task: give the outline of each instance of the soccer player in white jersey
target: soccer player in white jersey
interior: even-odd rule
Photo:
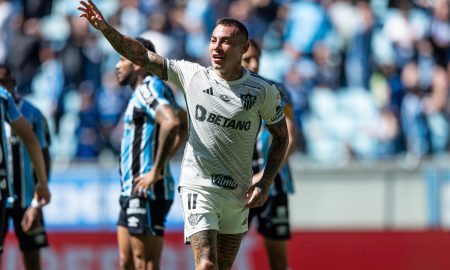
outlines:
[[[163,240],[166,217],[173,202],[174,192],[174,180],[169,167],[169,159],[185,142],[187,138],[187,126],[186,113],[176,103],[173,94],[168,86],[157,77],[122,56],[116,64],[116,74],[120,85],[129,85],[134,91],[130,98],[123,118],[124,124],[120,158],[121,192],[120,200],[121,210],[119,216],[117,232],[119,249],[120,269],[159,269],[160,261],[163,245]],[[138,41],[151,51],[155,51],[154,45],[148,40],[137,37]]]
[[[276,84],[280,92],[289,135],[289,142],[285,163],[277,175],[271,187],[268,199],[264,205],[260,207],[250,209],[249,220],[249,225],[253,218],[258,219],[258,232],[263,235],[267,254],[269,259],[270,267],[273,270],[284,270],[288,269],[287,245],[286,241],[291,237],[290,231],[288,198],[287,194],[293,193],[293,186],[292,179],[287,162],[288,157],[295,151],[296,143],[296,131],[294,115],[293,114],[291,100],[287,91],[282,85]],[[267,151],[271,138],[264,122],[258,135],[253,158],[253,169],[255,174],[252,181],[257,181],[262,175],[267,162]],[[258,73],[261,50],[258,44],[253,40],[249,40],[249,48],[242,58],[242,65],[253,72]]]
[[[108,24],[101,13],[92,1],[80,1],[80,16],[86,18],[92,26],[100,30],[116,51],[134,63],[143,67],[150,72],[177,85],[184,94],[189,114],[189,136],[182,164],[180,185],[185,225],[185,237],[189,239],[193,252],[196,269],[230,269],[237,254],[243,234],[248,230],[248,208],[261,206],[267,200],[269,189],[284,159],[288,141],[287,129],[279,93],[274,84],[249,71],[241,66],[241,58],[248,48],[248,32],[243,24],[233,19],[222,19],[217,22],[211,37],[209,49],[212,66],[207,68],[185,61],[169,60],[149,51],[135,40],[120,33]],[[261,124],[261,119],[265,120],[273,139],[269,152],[268,163],[260,180],[252,185],[252,159],[254,142]]]

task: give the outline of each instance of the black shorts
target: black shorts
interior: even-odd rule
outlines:
[[[271,239],[286,240],[291,238],[290,226],[289,219],[288,196],[286,193],[284,193],[274,196],[269,196],[267,201],[263,206],[255,208],[251,208],[249,214],[249,225],[253,218],[256,217],[258,221],[258,226],[257,230],[264,236]]]
[[[19,243],[20,251],[28,251],[42,248],[48,246],[48,238],[46,232],[44,228],[44,224],[43,217],[41,211],[40,224],[36,228],[31,231],[27,233],[24,232],[21,225],[22,220],[27,208],[23,208],[20,206],[15,206],[12,208],[6,208],[5,217],[2,221],[1,228],[2,229],[0,238],[1,246],[3,246],[3,243],[8,230],[8,219],[12,217],[14,228],[14,230]],[[3,213],[0,214],[3,216]]]
[[[121,208],[117,225],[128,228],[129,233],[133,235],[151,235],[163,237],[164,235],[165,224],[167,215],[173,202],[172,200],[151,200],[133,195],[131,197],[121,196],[119,200]]]

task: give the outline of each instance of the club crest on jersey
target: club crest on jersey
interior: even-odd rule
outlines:
[[[202,218],[203,217],[199,214],[190,214],[187,219],[188,219],[188,222],[192,229],[194,229],[199,222]]]
[[[241,102],[243,106],[246,110],[248,110],[255,104],[256,100],[257,97],[253,95],[248,94],[246,95],[242,95],[240,96],[241,100]]]
[[[212,184],[220,187],[226,189],[233,190],[237,188],[238,186],[236,182],[232,177],[224,175],[212,175],[211,178]]]

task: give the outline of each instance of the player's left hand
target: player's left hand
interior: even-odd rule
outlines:
[[[263,206],[266,201],[268,197],[268,193],[269,189],[264,183],[262,179],[251,186],[247,192],[244,199],[248,200],[247,205],[246,203],[245,208],[253,208]]]
[[[42,206],[43,206],[49,203],[51,198],[51,194],[48,188],[48,186],[47,184],[43,184],[38,181],[35,186],[35,197],[41,205]]]
[[[22,217],[21,225],[24,232],[27,233],[31,231],[37,227],[41,222],[41,209],[37,207],[28,207],[24,214],[23,219]]]
[[[138,177],[133,180],[134,184],[135,184],[134,191],[138,196],[142,196],[146,198],[148,197],[148,189],[157,182],[162,179],[162,175],[158,173],[154,170],[152,169],[146,174],[142,176]]]

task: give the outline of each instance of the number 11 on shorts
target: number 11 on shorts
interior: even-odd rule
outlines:
[[[187,194],[188,200],[188,210],[195,209],[196,209],[197,201],[198,194],[194,193],[189,193]]]

